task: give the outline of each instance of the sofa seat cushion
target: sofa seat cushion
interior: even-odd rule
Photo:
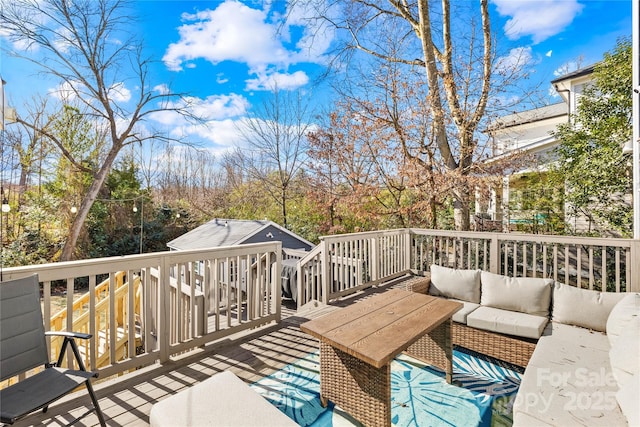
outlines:
[[[459,302],[463,304],[463,306],[460,310],[453,314],[452,319],[455,322],[466,324],[467,322],[467,316],[481,306],[479,304],[461,300],[451,299],[453,301]]]
[[[476,303],[480,303],[480,270],[473,270],[455,269],[439,266],[434,264],[430,266],[431,283],[429,287],[429,294],[436,296],[443,296],[449,298]]]
[[[568,285],[560,283],[556,283],[553,290],[553,297],[552,318],[554,322],[562,323],[572,325],[579,326],[601,332],[605,332],[608,317],[614,306],[626,295],[621,293],[603,292],[578,288]]]
[[[467,325],[476,328],[516,336],[536,339],[540,337],[548,321],[546,317],[517,312],[489,307],[481,306],[471,313],[467,315]]]
[[[608,359],[609,347],[608,339],[604,334],[583,328],[551,322],[547,327],[538,342],[523,376],[513,409],[514,425],[536,425],[532,420],[540,419],[540,425],[569,426],[609,426],[626,425],[626,420],[616,401],[617,386],[612,374]]]
[[[576,367],[602,364],[608,365],[608,355],[610,348],[606,334],[579,327],[554,322],[550,322],[543,331],[531,361],[534,366],[549,366],[555,364],[560,360],[569,367],[575,363]],[[539,344],[543,344],[542,348],[538,351]]]

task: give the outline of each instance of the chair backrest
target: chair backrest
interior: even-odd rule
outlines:
[[[37,274],[29,277],[0,283],[0,380],[4,380],[49,362],[44,330],[38,279]]]

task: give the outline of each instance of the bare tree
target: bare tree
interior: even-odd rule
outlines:
[[[222,207],[223,174],[217,166],[215,155],[208,151],[188,146],[167,145],[160,158],[156,158],[156,163],[162,163],[162,169],[157,171],[156,184],[159,201],[171,205],[181,205],[188,208],[192,213],[196,213],[199,219],[208,219],[214,211]]]
[[[129,15],[127,2],[119,0],[17,0],[3,3],[0,13],[0,23],[12,41],[38,49],[45,56],[37,58],[31,54],[32,50],[6,52],[37,64],[45,74],[59,81],[68,98],[82,105],[81,111],[96,122],[96,128],[104,132],[106,146],[97,164],[89,166],[66,150],[63,143],[50,129],[42,128],[19,117],[17,121],[47,137],[78,170],[90,173],[93,179],[83,198],[73,222],[62,252],[61,260],[73,259],[77,240],[89,211],[105,181],[114,162],[122,148],[130,144],[164,137],[161,133],[141,127],[153,113],[170,110],[187,115],[182,103],[169,103],[180,96],[167,90],[154,91],[148,75],[149,60],[144,58],[141,42],[128,32],[135,20]],[[129,83],[136,87],[129,102],[125,102]]]
[[[5,136],[6,149],[12,150],[16,153],[18,160],[15,166],[19,169],[18,190],[18,204],[21,205],[21,198],[26,189],[29,180],[47,154],[52,148],[48,141],[30,127],[19,126],[14,126],[7,129]],[[29,122],[34,123],[38,123],[38,127],[45,127],[49,120],[47,116],[47,99],[34,99],[32,105],[27,107],[28,110]]]
[[[236,156],[229,156],[228,160],[238,160],[247,167],[248,177],[261,183],[269,194],[279,205],[282,217],[283,226],[287,227],[288,220],[287,205],[290,196],[289,192],[292,181],[300,171],[304,164],[306,156],[307,134],[311,128],[309,106],[302,101],[302,95],[298,92],[281,92],[276,86],[272,96],[264,101],[253,115],[238,126],[243,138],[245,146],[236,148]]]
[[[477,147],[476,132],[485,114],[491,88],[494,68],[494,53],[489,13],[488,0],[479,0],[477,7],[472,7],[470,2],[461,2],[420,0],[412,1],[388,0],[347,0],[341,3],[341,13],[330,15],[326,9],[318,11],[335,27],[346,32],[348,40],[341,51],[343,58],[350,59],[357,52],[363,52],[375,58],[412,67],[419,67],[425,71],[428,107],[430,113],[429,134],[425,141],[429,144],[434,143],[437,150],[419,150],[406,153],[418,159],[422,156],[426,166],[432,165],[431,160],[423,156],[430,156],[445,167],[449,176],[454,202],[455,227],[459,229],[468,229],[471,187],[467,179],[473,171]],[[466,11],[451,11],[452,3],[457,7],[465,7]]]

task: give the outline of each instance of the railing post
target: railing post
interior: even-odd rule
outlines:
[[[370,246],[371,253],[370,256],[370,260],[371,276],[370,281],[375,281],[379,279],[378,264],[380,258],[379,255],[379,238],[377,234],[372,237],[372,242]]]
[[[281,306],[282,290],[281,286],[282,270],[282,242],[277,241],[276,250],[276,266],[275,264],[276,273],[272,275],[273,279],[272,285],[274,289],[275,296],[276,310],[276,323],[280,323],[281,319]]]
[[[307,297],[304,290],[303,283],[303,270],[300,262],[298,260],[296,267],[297,272],[296,277],[296,281],[297,293],[296,291],[297,299],[296,303],[297,305],[297,311],[302,307],[304,301],[306,301]]]
[[[497,233],[493,233],[491,238],[490,249],[490,262],[489,264],[490,268],[490,272],[496,274],[500,274],[499,269],[500,262],[499,255],[499,250],[500,238],[501,234]]]
[[[170,289],[170,268],[168,260],[166,256],[161,256],[158,285],[159,289],[158,331],[157,336],[159,352],[159,357],[160,363],[164,363],[168,361],[170,352],[169,331],[170,303],[170,299],[169,295]]]
[[[404,263],[403,270],[406,271],[412,269],[412,250],[411,252],[412,244],[412,240],[413,234],[410,229],[404,229],[404,258],[405,262]]]
[[[321,252],[322,266],[322,302],[327,305],[329,301],[330,287],[331,256],[328,252],[328,246],[326,241],[323,237],[321,241],[322,248]]]
[[[635,239],[632,243],[630,249],[631,266],[630,279],[630,284],[628,284],[627,289],[628,292],[640,292],[640,240]]]

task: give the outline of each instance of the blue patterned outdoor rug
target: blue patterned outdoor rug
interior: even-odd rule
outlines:
[[[404,355],[397,358],[392,362],[392,425],[401,427],[454,426],[510,426],[512,422],[512,405],[521,380],[521,374],[518,369],[502,362],[474,356],[454,349],[454,385],[447,384],[442,371],[432,368]],[[326,409],[321,406],[319,395],[319,355],[314,353],[253,384],[253,388],[301,426],[351,426],[360,424],[339,408],[330,403]]]

